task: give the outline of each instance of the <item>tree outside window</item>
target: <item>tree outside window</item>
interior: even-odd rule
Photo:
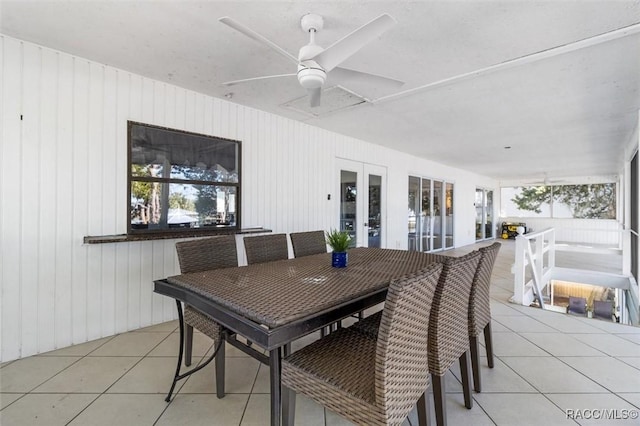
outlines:
[[[597,184],[538,186],[534,186],[511,188],[502,188],[503,216],[526,217],[545,217],[591,219],[616,219],[616,183],[598,183]]]

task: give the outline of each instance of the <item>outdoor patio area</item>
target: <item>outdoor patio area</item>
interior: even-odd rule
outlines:
[[[3,363],[0,370],[0,424],[7,425],[226,425],[269,425],[269,385],[268,368],[229,345],[227,349],[226,397],[221,399],[216,398],[213,364],[178,384],[177,394],[169,404],[164,401],[174,371],[178,348],[178,321],[166,323],[19,360]],[[460,377],[457,367],[447,375],[449,425],[475,425],[638,424],[637,416],[640,412],[640,328],[509,304],[508,300],[512,293],[513,277],[510,270],[514,255],[514,241],[506,240],[502,245],[494,270],[492,284],[492,308],[494,349],[497,356],[495,368],[489,370],[483,358],[482,393],[473,393],[474,405],[470,411],[464,408]],[[306,426],[349,424],[338,416],[300,396],[297,400],[296,424]],[[194,341],[194,366],[212,350],[211,340],[197,332]],[[588,257],[581,253],[563,252],[558,254],[558,264],[594,266]],[[614,255],[609,259],[600,255],[603,267],[615,272],[618,257]],[[459,255],[489,243],[485,242],[450,252]],[[318,332],[294,345],[294,349],[318,337]],[[415,409],[405,424],[417,425]],[[610,420],[597,417],[612,416]]]

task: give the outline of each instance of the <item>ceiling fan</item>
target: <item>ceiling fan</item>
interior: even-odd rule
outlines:
[[[404,82],[390,78],[337,66],[343,62],[394,25],[397,21],[388,14],[384,14],[365,24],[328,47],[323,48],[315,43],[315,34],[323,28],[323,18],[315,14],[306,14],[301,19],[301,28],[309,34],[310,40],[308,44],[301,47],[296,57],[263,36],[229,17],[221,17],[219,21],[258,42],[274,50],[297,65],[297,73],[264,76],[225,82],[221,84],[228,86],[258,80],[297,76],[299,83],[308,93],[311,107],[316,107],[320,105],[321,91],[328,77],[336,83],[356,79],[361,82],[395,88],[402,86]]]

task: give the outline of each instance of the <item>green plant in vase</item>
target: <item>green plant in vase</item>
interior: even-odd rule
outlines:
[[[347,267],[347,250],[349,247],[351,241],[351,237],[347,231],[340,231],[336,229],[332,229],[326,233],[327,244],[333,249],[332,258],[332,266],[337,267]]]

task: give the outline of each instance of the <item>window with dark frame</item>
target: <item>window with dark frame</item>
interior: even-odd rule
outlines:
[[[129,234],[162,233],[168,234],[190,232],[213,233],[240,229],[240,198],[241,182],[240,169],[241,143],[237,141],[128,121],[128,164]]]

